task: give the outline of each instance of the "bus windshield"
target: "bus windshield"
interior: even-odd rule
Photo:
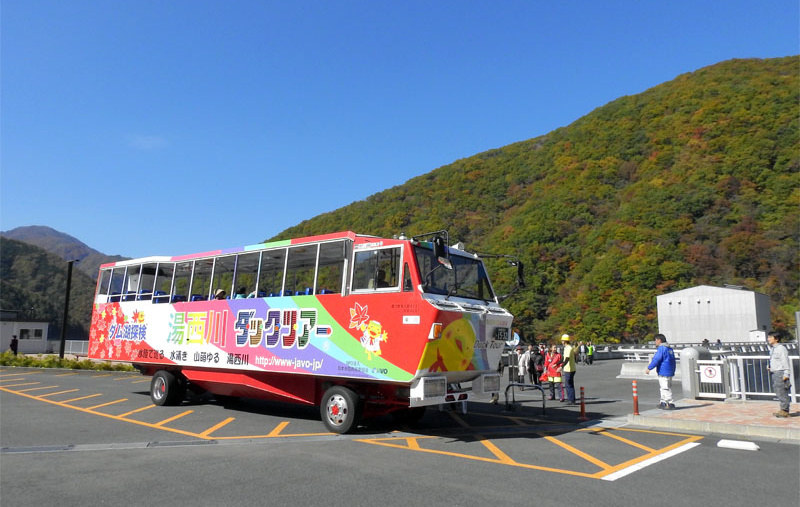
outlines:
[[[420,272],[420,276],[426,293],[490,301],[495,299],[483,264],[480,259],[458,255],[450,255],[449,260],[453,269],[446,269],[435,256],[432,247],[420,244],[414,247],[415,254]]]

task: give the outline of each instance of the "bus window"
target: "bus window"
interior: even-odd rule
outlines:
[[[121,295],[123,288],[123,284],[125,277],[126,267],[118,267],[113,269],[110,282],[109,293],[110,296],[109,301],[113,302],[117,302],[121,301]]]
[[[229,256],[221,257],[216,258],[214,263],[213,278],[213,282],[211,283],[212,291],[215,292],[219,289],[224,290],[229,295],[233,293],[233,280],[236,257],[234,254]]]
[[[423,245],[419,245],[414,247],[424,291],[428,293],[462,297],[490,301],[495,297],[492,291],[482,262],[476,258],[450,254],[451,269],[444,269],[441,265],[431,249]]]
[[[214,263],[214,259],[199,259],[194,262],[190,292],[191,294],[190,301],[203,301],[208,300],[211,292],[211,276]]]
[[[148,264],[144,264],[141,269],[136,300],[150,300],[152,296],[158,265],[157,263],[152,263]]]
[[[352,287],[353,291],[366,290],[376,290],[390,288],[397,288],[399,284],[399,270],[401,255],[401,247],[394,247],[376,250],[360,251],[355,253]]]
[[[188,301],[189,287],[190,286],[193,263],[192,261],[178,263],[175,267],[174,282],[171,292],[172,296],[171,302],[183,302]]]
[[[138,285],[140,278],[141,265],[134,266],[127,266],[126,275],[123,284],[122,297],[122,301],[135,301],[136,293],[138,289]]]
[[[274,297],[280,295],[282,288],[286,251],[285,248],[284,249],[272,250],[262,252],[261,268],[259,273],[258,282],[258,297]]]
[[[403,287],[403,292],[408,292],[413,291],[413,284],[408,263],[404,263]]]
[[[344,273],[344,264],[346,253],[346,242],[322,243],[320,249],[317,274],[316,293],[321,294],[341,293],[342,281]]]
[[[236,288],[234,294],[234,298],[251,297],[256,297],[256,280],[258,273],[260,252],[251,252],[253,253],[241,254],[237,256],[234,285]]]
[[[100,271],[100,277],[97,289],[97,296],[106,296],[106,298],[102,298],[102,302],[107,302],[107,296],[109,291],[109,282],[110,284],[112,269],[105,269]]]
[[[154,303],[164,303],[169,301],[173,276],[175,269],[175,265],[172,263],[159,263],[154,287],[153,300]]]
[[[289,248],[285,287],[285,295],[308,295],[313,294],[314,277],[318,244]]]

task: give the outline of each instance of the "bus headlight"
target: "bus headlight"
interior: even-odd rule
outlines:
[[[423,399],[428,399],[442,397],[446,394],[447,388],[447,379],[444,377],[421,377],[411,389],[411,398]]]

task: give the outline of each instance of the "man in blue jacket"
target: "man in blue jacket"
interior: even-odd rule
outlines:
[[[652,369],[656,369],[660,388],[660,401],[659,408],[665,410],[673,410],[675,407],[673,400],[671,387],[673,378],[675,373],[676,363],[673,349],[666,344],[667,340],[665,336],[659,333],[655,335],[655,340],[657,348],[652,360],[646,369],[646,374],[649,374]]]

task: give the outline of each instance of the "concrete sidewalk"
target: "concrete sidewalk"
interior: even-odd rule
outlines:
[[[621,378],[619,374],[625,367],[626,362],[622,360],[595,361],[593,366],[579,366],[575,387],[584,386],[586,393],[586,415],[591,420],[580,424],[599,424],[627,425],[650,429],[709,433],[732,436],[781,440],[800,445],[800,405],[792,404],[791,418],[776,418],[773,414],[779,409],[778,401],[743,401],[739,400],[721,401],[684,399],[676,402],[676,410],[664,411],[656,408],[659,402],[659,388],[655,375],[638,381],[639,407],[640,415],[633,415],[632,388],[631,379]],[[541,413],[541,396],[538,391],[515,391],[514,396],[520,404],[518,411],[537,415]],[[557,401],[547,401],[547,418],[564,421],[576,419],[580,412],[580,406],[567,406]],[[677,380],[673,385],[673,394],[681,395],[681,383]],[[502,382],[503,390],[508,384],[507,371]],[[501,393],[500,405],[505,401]]]
[[[627,415],[628,424],[642,427],[706,433],[714,433],[738,436],[800,441],[800,412],[795,405],[788,418],[778,418],[773,415],[778,409],[778,401],[743,401],[739,400],[719,401],[683,399],[677,402],[675,410],[669,411],[654,409],[640,411],[639,415]]]

